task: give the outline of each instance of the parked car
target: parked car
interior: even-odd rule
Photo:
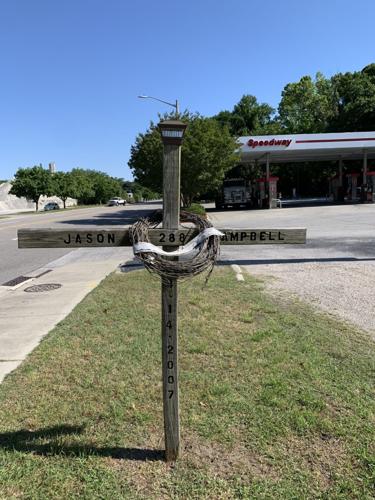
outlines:
[[[49,202],[44,206],[44,210],[46,211],[51,210],[56,210],[61,208],[57,202]]]
[[[119,197],[113,197],[115,198],[111,198],[108,203],[108,206],[114,206],[125,205],[127,201]]]

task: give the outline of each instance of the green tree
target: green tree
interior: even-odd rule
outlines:
[[[332,82],[337,100],[338,114],[332,122],[330,128],[331,130],[340,131],[365,131],[374,130],[375,126],[375,65],[372,64],[365,67],[362,71],[353,73],[337,74],[332,77]]]
[[[337,104],[337,100],[334,87],[331,80],[325,78],[321,73],[317,73],[315,80],[308,76],[304,76],[297,82],[287,84],[282,92],[282,97],[278,108],[280,124],[284,132],[295,133],[314,133],[325,132],[329,127],[332,121],[338,113]]]
[[[270,131],[269,133],[275,133],[279,128],[278,122],[273,117],[275,110],[269,105],[265,103],[258,103],[256,97],[246,93],[234,107],[232,111],[222,111],[214,117],[222,126],[226,125],[229,129],[231,134],[236,137],[246,135],[266,134]]]
[[[231,136],[228,128],[222,125],[215,119],[202,117],[197,114],[190,114],[185,112],[180,119],[188,124],[182,147],[181,176],[181,192],[184,206],[188,207],[200,194],[218,187],[222,180],[226,171],[233,167],[238,159],[235,140]],[[144,134],[139,134],[131,150],[129,165],[133,172],[136,181],[155,192],[162,192],[163,147],[160,134],[155,124],[151,122],[149,130]],[[162,119],[172,118],[172,115],[165,115]]]
[[[69,172],[60,172],[62,171],[52,174],[53,189],[53,193],[63,201],[64,210],[66,207],[66,201],[68,197],[75,198],[77,193],[77,188],[75,180],[73,175]]]
[[[213,119],[196,116],[189,123],[187,131],[182,147],[181,189],[184,205],[188,206],[203,193],[212,190],[217,189],[221,183],[227,171],[231,169],[238,161],[238,156],[235,152],[237,146],[235,140],[231,135],[227,127],[223,127]]]
[[[244,95],[237,104],[233,107],[233,118],[236,122],[240,135],[257,134],[261,134],[264,129],[271,123],[274,110],[271,106],[265,103],[258,103],[256,97],[251,95]]]
[[[157,125],[151,122],[149,128],[146,133],[141,133],[136,137],[135,142],[131,147],[130,159],[128,163],[133,172],[137,184],[147,187],[152,190],[161,192],[163,183],[162,174],[163,176],[163,146]],[[167,119],[168,115],[162,118]]]
[[[146,201],[156,199],[160,197],[161,196],[157,193],[146,187],[141,187],[140,190],[140,197],[143,198],[141,199]]]
[[[155,200],[161,198],[160,192],[154,190],[147,187],[143,186],[137,182],[133,181],[122,181],[122,185],[124,192],[124,197],[129,201],[151,200]],[[129,197],[127,193],[130,190],[134,198]]]
[[[36,211],[38,211],[38,203],[41,195],[50,196],[53,192],[53,186],[52,177],[50,171],[45,169],[41,165],[28,168],[22,168],[18,169],[12,182],[12,187],[9,193],[19,197],[23,197],[34,202],[36,206]]]
[[[75,191],[74,197],[77,198],[79,204],[89,203],[87,201],[95,198],[94,185],[90,176],[87,170],[79,168],[74,168],[71,172],[72,182],[74,183]]]
[[[123,196],[123,180],[112,177],[103,172],[87,169],[74,168],[71,173],[72,183],[74,187],[74,197],[77,198],[80,204],[96,204],[105,203],[113,196]]]

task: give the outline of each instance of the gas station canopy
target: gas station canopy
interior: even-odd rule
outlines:
[[[346,160],[354,160],[366,158],[370,159],[375,157],[375,131],[368,132],[354,132],[340,133],[283,135],[251,136],[243,136],[238,139],[241,163],[248,163],[257,162],[258,164],[267,163],[285,163],[315,161]]]

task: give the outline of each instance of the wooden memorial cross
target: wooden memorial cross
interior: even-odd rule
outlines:
[[[180,437],[179,428],[178,354],[178,316],[177,312],[178,298],[177,281],[172,279],[170,285],[162,284],[162,360],[164,422],[166,461],[174,461],[178,458]],[[188,242],[199,233],[197,229],[179,229],[180,197],[180,167],[181,145],[185,124],[176,120],[168,120],[159,124],[164,145],[163,180],[163,229],[150,229],[149,234],[150,242],[168,249],[173,249]],[[128,229],[111,228],[101,229],[63,229],[18,229],[18,248],[66,248],[131,246]],[[219,229],[225,235],[221,237],[221,244],[226,245],[302,244],[306,242],[306,229],[236,229]]]

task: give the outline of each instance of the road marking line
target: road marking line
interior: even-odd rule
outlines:
[[[242,271],[240,267],[236,264],[232,264],[231,267],[235,273],[237,281],[245,281],[243,275],[242,276]]]
[[[0,231],[11,228],[29,227],[31,225],[43,224],[42,220],[40,218],[39,220],[32,222],[33,221],[23,223],[21,224],[17,224],[17,221],[9,221],[8,220],[6,224],[1,224],[0,227]],[[53,223],[56,219],[57,221],[61,220],[65,220],[64,219],[67,213],[65,212],[66,213],[52,214],[46,214],[46,216],[56,215],[51,219],[53,220],[46,220],[46,222],[51,222]],[[87,211],[93,210],[93,208],[91,209],[80,209],[78,210],[82,210],[79,214],[75,214],[77,215],[76,219],[79,220],[79,216],[84,214]],[[37,214],[36,217],[43,217],[42,215],[38,216]],[[71,218],[74,220],[74,217]],[[23,221],[24,217],[22,217]],[[28,216],[31,217],[33,216]]]

